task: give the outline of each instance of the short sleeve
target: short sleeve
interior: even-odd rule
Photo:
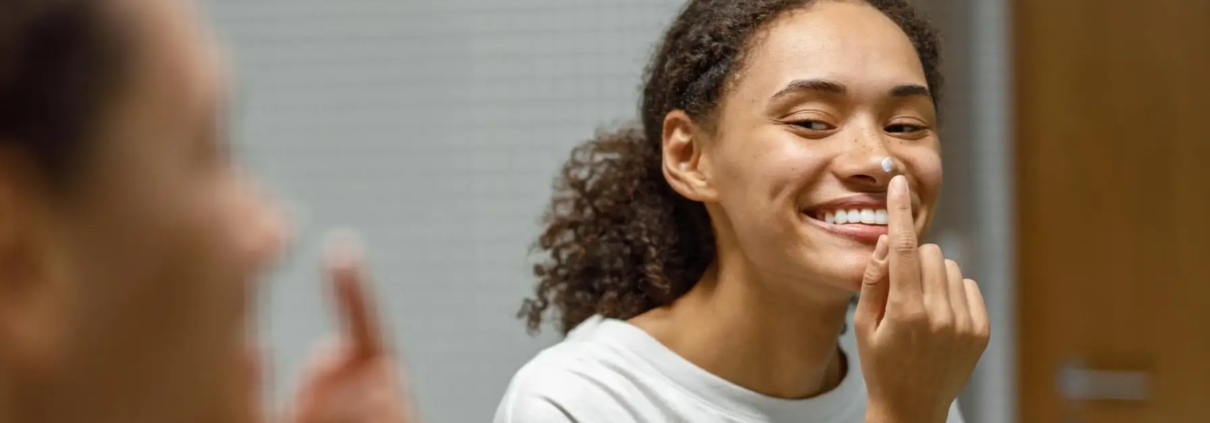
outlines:
[[[557,404],[544,398],[524,397],[506,397],[498,407],[493,423],[582,423],[575,419]]]
[[[625,393],[630,391],[615,378],[609,377],[607,369],[594,364],[551,354],[544,354],[520,370],[511,382],[497,410],[494,423],[631,423],[646,420],[638,417],[645,415],[642,400]]]
[[[965,423],[957,402],[958,401],[954,401],[951,405],[948,415],[947,419],[947,423]]]

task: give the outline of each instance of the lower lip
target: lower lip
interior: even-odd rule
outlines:
[[[815,225],[831,233],[860,242],[870,244],[876,244],[880,236],[888,234],[888,227],[884,225],[850,224],[845,224],[841,225],[829,223],[803,215],[803,218]]]

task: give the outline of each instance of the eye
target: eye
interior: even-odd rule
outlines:
[[[803,120],[801,121],[792,122],[791,124],[808,130],[815,131],[826,131],[831,130],[836,128],[828,123],[823,121],[815,120]]]
[[[912,124],[900,123],[902,124],[893,124],[886,127],[885,130],[890,133],[914,133],[926,130],[927,129],[925,126]]]

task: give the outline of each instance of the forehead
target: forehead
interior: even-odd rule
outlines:
[[[879,90],[905,84],[927,84],[922,65],[908,36],[888,17],[873,7],[861,2],[833,1],[819,1],[806,8],[789,13],[773,22],[764,32],[755,39],[743,69],[739,75],[739,85],[754,88],[764,94],[772,94],[792,81],[802,79],[823,79],[837,82],[856,90],[866,89]]]
[[[172,120],[169,114],[181,117],[205,113],[219,103],[227,87],[228,70],[222,56],[195,4],[189,0],[125,0],[120,2],[122,9],[117,13],[131,31],[134,55],[125,103],[130,112],[138,114],[158,114],[160,118]]]

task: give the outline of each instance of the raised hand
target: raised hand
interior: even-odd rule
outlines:
[[[916,227],[912,212],[910,191],[905,176],[896,176],[891,182],[888,195],[889,234],[880,238],[864,276],[861,295],[854,321],[862,368],[868,387],[867,423],[940,423],[946,421],[949,407],[968,380],[988,342],[990,328],[982,295],[975,281],[963,277],[960,268],[954,261],[945,259],[939,247],[929,244],[918,246]]]
[[[307,369],[295,404],[287,416],[285,423],[415,423],[419,421],[411,402],[411,398],[389,342],[378,320],[363,267],[361,252],[357,245],[349,240],[335,242],[329,253],[326,266],[341,325],[340,336],[320,351]]]

